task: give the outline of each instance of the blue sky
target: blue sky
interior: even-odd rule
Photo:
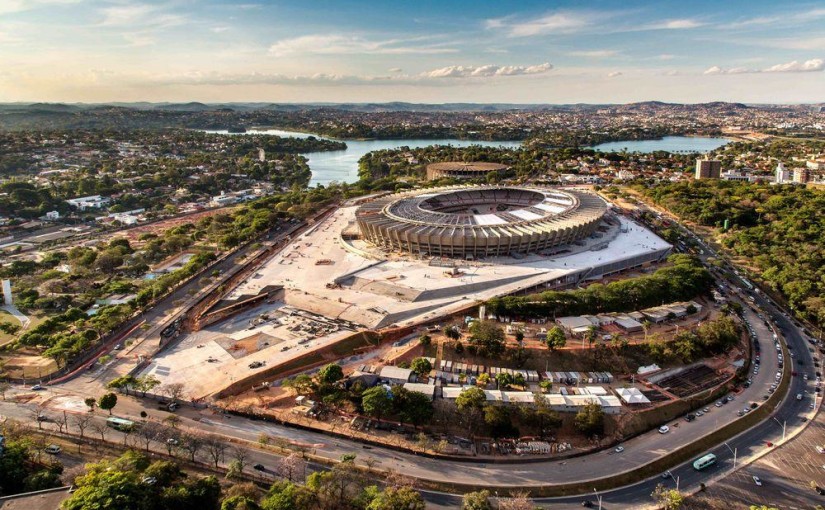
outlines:
[[[365,101],[559,103],[585,102],[596,103],[656,100],[691,102],[718,100],[753,102],[825,102],[825,6],[823,2],[764,1],[564,2],[446,1],[384,2],[380,1],[148,0],[0,0],[0,98],[5,101],[274,101]]]

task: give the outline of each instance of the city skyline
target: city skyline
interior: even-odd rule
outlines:
[[[310,6],[292,2],[212,1],[126,2],[118,0],[8,0],[0,4],[0,95],[6,101],[112,102],[119,101],[286,102],[378,102],[619,103],[650,100],[685,102],[725,101],[763,103],[822,102],[825,85],[825,7],[811,2],[735,2],[655,3],[589,2],[586,7],[572,2],[521,2],[517,4],[454,2],[419,2],[414,5],[315,2]]]

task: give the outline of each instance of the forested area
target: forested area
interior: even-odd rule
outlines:
[[[573,315],[633,311],[676,301],[688,300],[708,291],[712,283],[712,277],[696,258],[682,254],[673,254],[668,259],[669,265],[659,269],[652,274],[613,282],[604,285],[597,283],[582,289],[563,291],[550,291],[524,296],[509,296],[491,299],[487,303],[488,312],[499,317],[529,318],[536,317],[548,318]]]
[[[741,183],[715,180],[703,180],[677,183],[661,183],[656,187],[637,186],[636,189],[680,217],[707,227],[712,227],[725,250],[743,265],[753,269],[758,278],[783,295],[794,312],[821,328],[825,326],[825,213],[825,191],[800,186]],[[723,229],[725,220],[729,221],[729,229]]]

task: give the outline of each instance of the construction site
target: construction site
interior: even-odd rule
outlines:
[[[551,288],[568,288],[618,272],[659,262],[670,253],[671,246],[647,229],[628,218],[608,210],[587,237],[548,253],[525,253],[471,260],[415,255],[372,244],[359,230],[355,215],[363,204],[356,203],[336,209],[260,261],[239,282],[214,297],[195,331],[178,339],[144,369],[143,374],[152,374],[164,383],[184,382],[191,398],[206,398],[246,380],[256,384],[288,372],[281,368],[310,368],[315,364],[332,361],[330,347],[368,330],[392,338],[387,332],[411,333],[416,327],[442,318],[471,312],[482,302],[493,297]],[[337,357],[346,360],[354,353],[335,348]]]

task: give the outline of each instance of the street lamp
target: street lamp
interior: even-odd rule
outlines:
[[[731,449],[731,447],[725,442],[726,443],[722,443],[733,453],[733,467],[734,471],[736,469],[736,465],[737,455],[738,448],[735,448]]]
[[[603,509],[602,508],[602,497],[595,488],[593,490],[596,495],[598,502],[599,507],[598,505],[599,510]]]
[[[784,420],[781,422],[775,417],[772,418],[776,421],[776,422],[782,426],[783,434],[782,438],[783,442],[785,440],[786,432],[786,420]]]
[[[676,485],[676,490],[678,493],[679,489],[680,477],[678,476],[674,477],[671,471],[669,470],[666,471],[666,472],[671,479],[675,479]]]

